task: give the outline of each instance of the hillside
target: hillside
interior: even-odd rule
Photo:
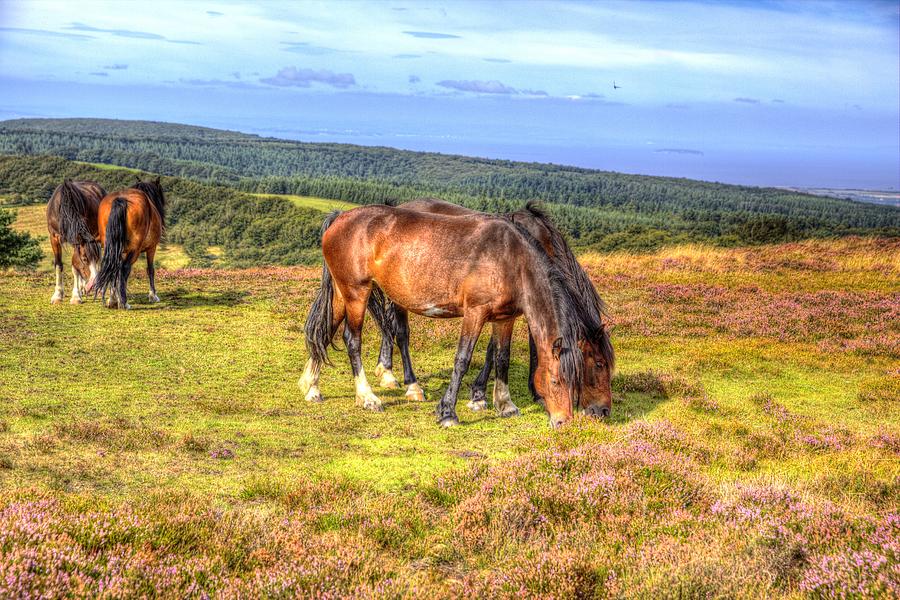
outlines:
[[[269,196],[256,196],[229,188],[177,177],[165,177],[161,179],[168,201],[166,241],[180,246],[190,259],[191,267],[307,264],[319,261],[318,243],[323,211],[331,204],[318,198],[304,199],[299,197],[285,198]],[[105,168],[55,157],[0,156],[0,206],[5,202],[19,204],[44,203],[58,184],[65,178],[95,180],[109,191],[129,187],[138,175],[147,179],[151,175],[130,169]]]
[[[644,255],[587,255],[582,260],[611,309],[618,360],[612,417],[605,422],[580,419],[556,432],[549,429],[544,411],[527,392],[527,338],[517,324],[509,388],[523,415],[509,420],[465,407],[468,386],[482,360],[486,339],[481,340],[459,400],[460,427],[444,431],[434,423],[434,404],[446,385],[460,322],[412,317],[412,356],[429,400],[411,403],[400,390],[375,389],[387,405],[383,414],[358,410],[345,352],[331,350],[335,365],[323,371],[324,404],[305,403],[295,384],[305,360],[302,323],[321,274],[317,267],[273,267],[244,270],[164,269],[156,274],[161,303],[147,304],[144,269],[136,269],[130,287],[134,309],[124,314],[95,304],[50,306],[53,278],[49,272],[4,274],[0,284],[0,597],[156,597],[581,598],[714,597],[777,598],[896,597],[899,590],[900,412],[896,410],[900,348],[900,249],[896,240],[853,238],[738,249],[687,246]],[[364,362],[370,373],[379,349],[370,319],[363,338]]]
[[[229,186],[252,193],[312,196],[362,203],[400,201],[424,195],[435,195],[478,208],[503,211],[535,198],[551,204],[553,215],[578,246],[604,250],[623,248],[643,249],[687,241],[713,241],[720,244],[755,243],[850,234],[900,235],[900,208],[869,205],[776,189],[745,187],[670,178],[630,175],[546,164],[516,162],[338,144],[312,144],[167,123],[84,119],[23,120],[0,121],[0,152],[15,154],[52,154],[74,160],[113,164]]]

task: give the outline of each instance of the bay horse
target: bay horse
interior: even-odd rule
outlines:
[[[106,192],[98,183],[91,181],[75,181],[67,179],[55,189],[48,203],[46,212],[47,224],[53,256],[53,261],[56,280],[54,293],[51,297],[51,304],[61,303],[64,296],[64,278],[62,256],[63,245],[67,243],[73,247],[72,265],[73,283],[70,304],[81,304],[84,286],[97,271],[97,266],[100,260],[100,247],[97,242],[98,236],[97,215],[99,205]]]
[[[88,284],[87,291],[93,290],[95,296],[101,292],[105,300],[107,290],[111,291],[108,307],[130,309],[127,299],[127,282],[133,265],[142,253],[146,253],[147,271],[150,289],[148,296],[150,302],[159,302],[155,287],[155,276],[154,259],[156,250],[164,231],[166,200],[159,178],[148,182],[140,181],[130,188],[107,194],[100,203],[98,210],[98,227],[103,248],[103,256],[99,271]]]
[[[575,298],[564,277],[533,237],[522,227],[503,217],[468,216],[452,217],[375,204],[329,215],[323,224],[322,245],[324,264],[321,284],[306,321],[306,343],[310,356],[299,383],[309,401],[323,400],[318,385],[322,364],[331,364],[326,353],[338,327],[346,318],[345,339],[355,382],[357,404],[371,410],[382,410],[382,405],[369,386],[361,360],[361,333],[369,297],[375,283],[396,306],[413,313],[436,318],[462,317],[462,327],[449,386],[437,406],[438,423],[445,427],[459,424],[455,408],[459,388],[484,323],[492,322],[495,332],[511,328],[514,319],[524,314],[530,324],[536,350],[535,387],[544,399],[551,426],[557,427],[571,418],[581,392],[583,359],[578,341],[602,325]]]
[[[594,310],[600,323],[606,314],[606,308],[587,274],[578,262],[562,235],[550,218],[531,201],[524,208],[504,216],[526,229],[538,242],[554,263],[566,276],[572,289],[588,310]],[[380,357],[374,373],[380,385],[387,388],[398,387],[392,371],[394,341],[400,351],[404,372],[404,384],[408,386],[416,382],[409,355],[408,313],[395,307],[376,290],[370,300],[370,309],[382,332]],[[615,363],[614,352],[605,326],[591,338],[580,342],[584,363],[584,385],[581,395],[581,407],[588,416],[606,417],[610,415],[612,402],[611,375]],[[487,408],[486,393],[487,382],[496,362],[496,373],[493,396],[495,410],[503,417],[519,415],[518,409],[509,397],[507,378],[510,352],[510,339],[492,336],[488,344],[483,368],[471,386],[469,407],[473,412]],[[421,198],[400,205],[405,209],[450,216],[490,215],[434,198]],[[528,384],[535,401],[543,402],[532,385],[536,358],[533,340],[529,335],[530,365]],[[407,396],[414,400],[423,400],[416,385]],[[512,327],[500,332],[503,336],[512,334]],[[384,306],[373,310],[376,301]],[[385,326],[380,322],[387,317]]]

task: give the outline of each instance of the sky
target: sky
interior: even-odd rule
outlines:
[[[657,1],[649,2],[439,2],[417,1],[363,2],[129,2],[0,0],[0,119],[24,117],[106,117],[180,122],[308,141],[331,141],[574,165],[609,170],[756,185],[900,189],[900,2]]]

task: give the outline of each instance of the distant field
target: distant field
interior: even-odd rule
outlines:
[[[522,325],[517,326],[509,381],[522,417],[501,420],[491,412],[473,413],[464,405],[486,341],[482,339],[459,398],[460,427],[438,429],[432,411],[448,380],[460,322],[412,318],[412,353],[429,401],[409,403],[401,390],[377,390],[387,409],[376,415],[355,407],[349,364],[340,341],[322,378],[325,403],[306,404],[295,385],[305,359],[302,324],[319,280],[319,268],[260,268],[244,270],[162,270],[157,277],[161,304],[146,303],[146,279],[139,269],[131,285],[134,311],[114,313],[97,304],[50,306],[51,273],[4,274],[0,283],[0,596],[223,597],[408,597],[705,598],[896,597],[900,591],[900,369],[900,246],[896,240],[846,240],[734,249],[687,246],[645,255],[587,255],[583,261],[610,308],[618,360],[613,417],[605,423],[582,418],[556,432],[526,391],[527,343]],[[362,342],[370,378],[379,345],[369,321]],[[41,224],[36,207],[19,214],[29,228]]]
[[[90,162],[78,161],[73,161],[73,162],[98,168],[104,170],[121,170],[130,171],[136,173],[141,173],[141,170],[112,164]]]
[[[335,210],[349,210],[359,205],[354,203],[338,200],[305,196],[291,195],[253,194],[253,196],[265,198],[276,198],[287,199],[293,202],[297,206],[305,208],[310,208],[324,212],[329,212]]]
[[[13,224],[14,229],[27,232],[40,240],[45,256],[37,268],[41,271],[52,271],[52,255],[46,221],[46,204],[36,204],[13,208],[16,213],[16,219]],[[186,267],[189,262],[189,258],[178,244],[164,244],[159,247],[155,257],[155,261],[159,268],[174,269]],[[67,279],[71,280],[70,255],[71,249],[67,246],[63,250],[66,275]],[[146,263],[142,257],[136,264],[140,267]]]

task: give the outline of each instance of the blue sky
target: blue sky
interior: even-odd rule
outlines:
[[[507,2],[306,2],[302,3],[162,2],[24,2],[5,0],[0,8],[0,116],[89,116],[177,121],[313,141],[337,141],[570,164],[630,172],[682,176],[749,184],[900,188],[900,5],[896,2]]]

